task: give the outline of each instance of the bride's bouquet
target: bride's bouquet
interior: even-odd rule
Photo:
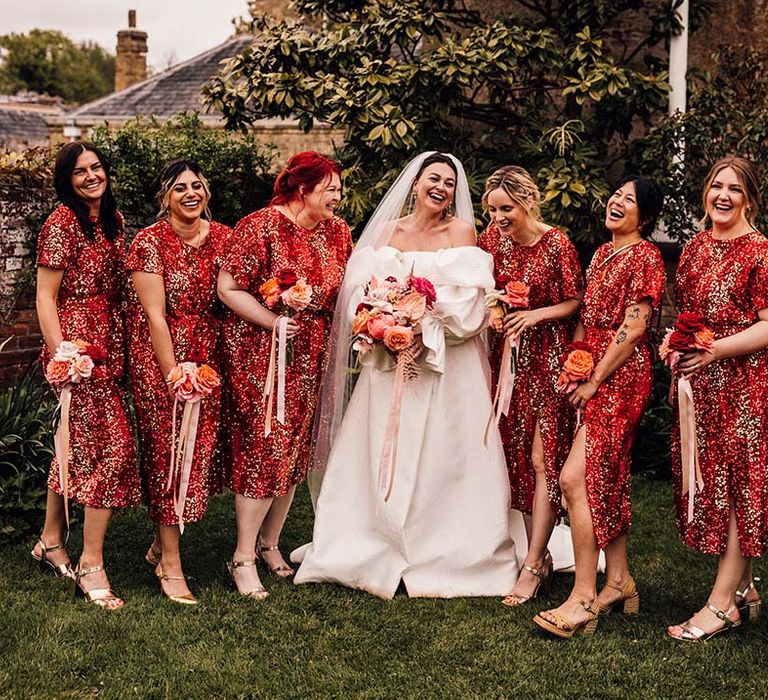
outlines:
[[[681,459],[682,465],[682,496],[688,495],[688,523],[693,519],[695,492],[703,490],[704,484],[699,464],[695,410],[692,387],[689,379],[681,373],[677,380]],[[712,353],[714,346],[714,334],[707,328],[701,315],[694,312],[681,312],[676,318],[672,328],[668,329],[659,348],[660,357],[669,368],[674,372],[683,354],[690,352],[701,352]]]
[[[415,276],[412,272],[402,282],[391,276],[381,281],[373,276],[365,286],[362,300],[357,308],[353,323],[353,349],[363,355],[380,346],[396,360],[394,395],[391,403],[380,463],[379,486],[385,492],[384,501],[388,500],[391,494],[395,472],[401,403],[405,381],[414,378],[418,372],[413,349],[416,336],[420,331],[422,319],[433,307],[436,300],[435,288],[428,279]]]

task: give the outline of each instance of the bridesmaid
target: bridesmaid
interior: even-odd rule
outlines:
[[[589,344],[596,366],[589,380],[581,383],[569,397],[573,406],[584,413],[583,424],[578,431],[559,480],[569,515],[576,563],[575,584],[569,597],[559,608],[538,614],[533,622],[560,638],[594,631],[600,614],[622,606],[625,613],[638,612],[639,596],[627,561],[627,535],[631,520],[631,452],[634,436],[653,387],[647,328],[662,299],[665,279],[664,265],[659,250],[645,238],[653,232],[664,199],[657,185],[641,177],[624,178],[607,203],[605,223],[613,238],[597,250],[587,271],[587,286],[575,337]],[[596,596],[596,573],[599,549],[606,551],[606,586]]]
[[[217,274],[232,240],[233,230],[212,220],[208,206],[211,196],[208,184],[198,163],[182,159],[168,163],[162,171],[157,199],[159,209],[158,222],[139,232],[131,245],[127,260],[132,282],[129,297],[130,370],[142,452],[142,469],[149,495],[149,516],[157,525],[157,535],[146,556],[147,561],[154,566],[163,594],[180,605],[198,603],[186,584],[179,553],[180,531],[179,518],[174,503],[174,489],[166,489],[171,458],[174,400],[165,379],[179,362],[204,363],[220,371],[219,348],[220,324],[216,291]],[[220,418],[220,389],[216,389],[202,400],[189,484],[181,511],[183,523],[198,522],[204,517],[210,495],[219,491],[220,481],[217,441]],[[181,411],[179,407],[175,426],[178,432]]]
[[[528,540],[528,551],[522,572],[512,593],[502,602],[514,607],[535,597],[541,585],[552,572],[552,559],[546,546],[561,512],[561,497],[558,480],[572,440],[575,414],[564,395],[556,392],[553,378],[572,334],[573,326],[567,320],[576,314],[583,291],[583,280],[576,249],[565,234],[541,220],[539,190],[525,169],[508,165],[496,171],[488,178],[482,202],[493,222],[479,237],[478,245],[494,256],[495,277],[522,282],[529,286],[529,309],[512,312],[504,319],[506,335],[520,340],[518,368],[509,414],[501,419],[499,426],[506,455],[511,489],[511,507],[523,512]],[[495,380],[497,384],[505,336],[493,334],[491,360]]]
[[[768,524],[764,516],[768,509],[768,392],[768,242],[754,227],[760,204],[758,178],[754,164],[744,158],[732,157],[719,160],[706,177],[703,195],[706,229],[692,238],[683,251],[676,275],[676,296],[680,312],[698,312],[715,337],[713,352],[686,352],[677,368],[691,380],[695,407],[699,463],[705,487],[695,498],[692,522],[687,522],[688,496],[683,497],[678,412],[673,432],[673,466],[677,528],[684,543],[703,553],[719,555],[717,575],[706,605],[685,623],[668,628],[670,637],[697,643],[740,624],[743,613],[756,618],[761,602],[752,580],[751,558],[762,556],[768,544]]]
[[[55,189],[62,204],[50,215],[39,235],[37,247],[37,312],[45,343],[41,357],[45,366],[62,341],[85,341],[100,350],[90,354],[97,361],[90,376],[72,387],[69,427],[68,491],[70,500],[85,506],[83,551],[74,573],[64,547],[68,531],[57,459],[53,461],[49,475],[45,522],[42,533],[31,554],[34,559],[51,568],[57,576],[75,579],[75,592],[103,609],[115,610],[125,604],[111,589],[103,564],[103,545],[113,508],[138,506],[142,500],[134,444],[122,389],[125,345],[122,314],[125,252],[124,225],[111,190],[109,164],[101,152],[87,142],[64,144],[56,159],[54,173]]]
[[[296,487],[307,477],[313,421],[336,296],[352,246],[349,227],[333,213],[341,198],[340,164],[311,150],[294,155],[276,180],[271,205],[244,218],[236,227],[240,243],[228,257],[219,276],[219,296],[234,313],[226,318],[223,332],[227,399],[226,420],[229,441],[230,487],[234,491],[238,533],[236,550],[227,565],[238,592],[260,599],[267,595],[256,570],[256,560],[262,559],[270,571],[284,578],[294,573],[279,553],[278,542]],[[265,410],[262,399],[270,362],[271,332],[281,317],[264,306],[259,289],[267,281],[288,269],[307,281],[314,291],[310,306],[287,320],[287,335],[293,346],[293,358],[286,368],[284,425],[272,417],[269,436],[265,437]]]

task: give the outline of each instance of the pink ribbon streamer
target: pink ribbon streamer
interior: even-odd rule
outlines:
[[[704,484],[699,462],[695,410],[692,388],[689,378],[682,376],[678,380],[678,399],[680,434],[680,444],[682,468],[682,496],[688,495],[687,522],[693,521],[695,494],[703,490]]]
[[[498,425],[502,415],[507,416],[509,412],[517,373],[518,357],[520,342],[520,338],[506,337],[504,343],[498,381],[490,415],[486,424],[484,435],[484,445],[486,445],[490,429],[493,424]]]
[[[263,402],[266,406],[264,436],[267,437],[271,432],[273,408],[273,401],[276,397],[276,419],[281,424],[285,424],[285,385],[286,379],[287,325],[289,319],[285,317],[280,317],[273,327],[270,354],[270,362],[264,387],[263,396]]]
[[[409,358],[406,353],[400,353],[398,356],[393,397],[390,405],[386,429],[379,467],[379,489],[385,492],[384,501],[388,501],[392,492],[396,468],[399,436],[400,417],[403,393],[405,382],[405,369]]]
[[[68,505],[69,487],[70,430],[69,423],[72,387],[68,385],[62,388],[57,408],[59,412],[59,423],[54,436],[55,453],[59,468],[59,483],[64,500],[65,521],[68,531],[70,522]]]
[[[184,533],[184,525],[183,516],[187,498],[199,422],[201,401],[185,402],[178,438],[176,434],[176,417],[179,400],[175,398],[173,409],[172,441],[171,448],[171,458],[166,486],[166,491],[172,491],[174,499],[174,510],[178,518],[180,533]]]

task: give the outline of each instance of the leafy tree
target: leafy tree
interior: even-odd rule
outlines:
[[[84,42],[78,45],[59,31],[34,29],[27,34],[8,34],[0,37],[0,92],[13,93],[24,90],[61,97],[67,102],[84,103],[113,91],[115,58],[94,42]]]
[[[484,178],[493,168],[509,162],[524,165],[534,174],[544,191],[546,214],[580,240],[592,240],[602,228],[596,215],[609,192],[607,172],[629,154],[631,137],[665,106],[668,87],[663,64],[653,53],[679,25],[670,3],[644,0],[585,0],[581,3],[522,0],[506,15],[490,22],[457,0],[296,0],[299,17],[279,22],[255,13],[249,29],[257,36],[253,47],[236,56],[206,88],[208,100],[222,110],[230,126],[243,128],[259,119],[278,116],[296,118],[307,132],[318,120],[345,129],[345,143],[337,151],[347,169],[346,213],[354,224],[364,219],[404,161],[417,150],[432,148],[452,151],[465,160],[477,194]],[[633,17],[636,41],[630,46],[615,38],[617,27],[626,26]],[[695,4],[694,19],[705,11],[704,3]]]

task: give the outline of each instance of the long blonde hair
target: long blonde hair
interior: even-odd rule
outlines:
[[[713,165],[705,179],[702,194],[702,204],[704,212],[700,224],[704,229],[712,225],[707,208],[707,195],[714,180],[721,171],[729,167],[733,169],[744,192],[747,202],[745,216],[748,223],[754,228],[760,209],[760,193],[759,180],[756,168],[753,162],[746,158],[735,156],[729,156],[720,159]]]

